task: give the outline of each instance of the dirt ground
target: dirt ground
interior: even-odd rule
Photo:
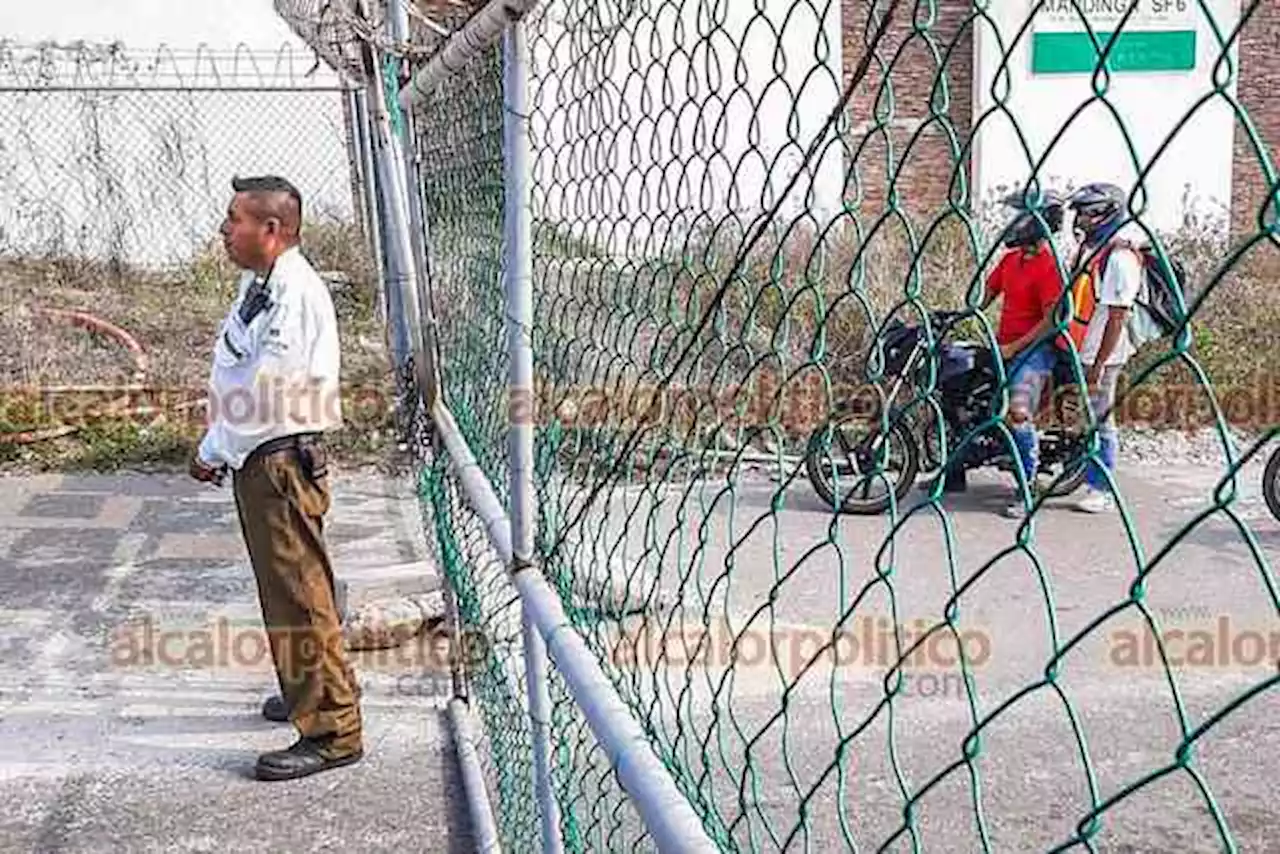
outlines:
[[[203,429],[204,409],[197,405],[204,395],[213,338],[235,294],[237,272],[216,248],[181,269],[167,272],[141,271],[61,259],[0,259],[0,402],[0,472],[183,465]],[[348,400],[365,402],[345,409],[348,426],[334,438],[340,456],[364,462],[383,457],[393,446],[389,408],[391,385],[384,337],[377,313],[376,281],[359,235],[330,226],[318,229],[303,248],[321,273],[332,280],[343,346],[343,381]],[[67,311],[87,314],[110,325],[108,332],[87,328]],[[142,352],[136,355],[113,330],[121,330]]]

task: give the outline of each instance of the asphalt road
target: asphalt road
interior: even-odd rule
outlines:
[[[1219,473],[1182,466],[1128,466],[1120,476],[1133,538],[1119,516],[1094,517],[1053,506],[1036,515],[1019,550],[1020,523],[1000,516],[1002,485],[976,477],[968,494],[946,498],[945,514],[926,506],[905,519],[833,517],[803,480],[781,490],[766,478],[669,487],[660,494],[634,487],[608,495],[579,529],[597,541],[597,553],[575,556],[584,571],[625,576],[642,565],[681,607],[652,616],[647,650],[657,661],[619,664],[626,700],[649,711],[693,785],[741,850],[833,851],[1026,852],[1065,847],[1093,809],[1117,798],[1099,817],[1093,851],[1223,851],[1214,809],[1239,852],[1280,849],[1274,779],[1280,768],[1280,689],[1275,682],[1280,629],[1273,564],[1280,551],[1280,526],[1260,504],[1256,466],[1242,474],[1236,522],[1220,513],[1201,520]],[[252,581],[235,549],[229,496],[158,476],[119,479],[6,480],[0,495],[0,851],[468,850],[467,819],[442,711],[443,683],[399,681],[399,670],[361,665],[370,755],[361,765],[291,783],[266,785],[247,778],[257,752],[289,743],[289,731],[256,715],[272,678],[264,662],[220,669],[139,665],[122,656],[115,629],[141,617],[163,626],[202,627],[257,617]],[[355,478],[339,482],[331,532],[340,567],[405,562],[422,521],[403,505],[379,504],[381,483]],[[1140,565],[1186,530],[1147,576],[1142,599],[1163,628],[1194,632],[1208,663],[1173,669],[1177,702],[1164,667],[1141,646],[1142,617],[1128,601]],[[892,702],[885,697],[884,676],[897,658],[891,630],[936,627],[949,607],[973,663],[967,689],[950,647],[938,642]],[[595,764],[572,807],[598,835],[597,851],[632,837],[635,813],[592,798],[601,755],[586,756],[589,738],[572,761]],[[1219,720],[1196,738],[1188,764],[1118,797],[1123,790],[1174,764],[1181,742],[1216,715]],[[804,666],[841,624],[841,658]],[[601,652],[619,651],[617,623],[588,636]],[[707,624],[722,628],[691,667],[688,653]],[[728,648],[736,637],[745,657],[728,670]],[[624,626],[632,639],[643,637],[637,617]],[[1041,684],[1057,649],[1053,684]]]
[[[833,517],[802,477],[783,488],[767,479],[618,489],[603,498],[582,529],[597,545],[577,544],[576,564],[620,577],[637,567],[660,582],[677,609],[600,625],[587,637],[601,655],[617,651],[626,700],[647,711],[695,789],[741,850],[946,852],[1066,850],[1095,810],[1101,813],[1091,840],[1096,852],[1225,851],[1220,820],[1237,851],[1280,852],[1280,812],[1273,790],[1280,764],[1280,620],[1275,563],[1280,554],[1280,529],[1259,498],[1260,464],[1242,471],[1233,519],[1220,511],[1204,518],[1223,470],[1182,465],[1126,465],[1119,476],[1127,517],[1082,515],[1058,500],[1038,512],[1028,528],[999,514],[1007,496],[999,475],[973,478],[969,491],[934,507],[918,492],[897,517]],[[1168,674],[1140,610],[1129,603],[1143,565],[1142,600],[1183,663]],[[938,626],[897,696],[888,699],[884,682],[912,641]],[[945,620],[948,610],[972,662],[968,689]],[[1201,728],[1185,768],[1178,768],[1179,746]],[[554,490],[570,509],[576,486]],[[632,590],[632,602],[642,602],[649,589],[643,583]],[[730,658],[737,638],[742,659]]]
[[[230,489],[214,490],[176,476],[0,479],[0,852],[286,851],[473,851],[455,756],[443,710],[448,681],[386,659],[356,662],[363,688],[366,758],[357,765],[290,782],[264,783],[251,778],[257,753],[291,744],[293,729],[260,718],[260,704],[275,682],[262,639],[254,585],[237,538]],[[414,549],[410,518],[391,512],[385,483],[369,477],[340,478],[329,531],[340,576],[366,567],[404,562]]]

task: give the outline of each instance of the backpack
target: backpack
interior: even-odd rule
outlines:
[[[1123,241],[1118,241],[1106,247],[1099,255],[1097,268],[1100,276],[1104,272],[1113,248],[1128,248],[1138,253],[1143,266],[1143,282],[1127,324],[1129,335],[1136,350],[1152,341],[1167,336],[1174,336],[1188,324],[1188,318],[1183,308],[1186,279],[1185,267],[1178,258],[1168,257],[1168,264],[1161,261],[1159,255],[1149,243],[1137,245]]]

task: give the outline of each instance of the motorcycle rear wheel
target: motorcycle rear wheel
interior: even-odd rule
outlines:
[[[1068,474],[1055,482],[1051,480],[1051,487],[1048,491],[1048,495],[1052,497],[1064,497],[1076,492],[1085,481],[1087,469],[1087,462],[1082,461],[1074,465]]]
[[[1262,480],[1262,491],[1267,507],[1275,519],[1280,520],[1280,448],[1277,448],[1272,454],[1265,467]]]

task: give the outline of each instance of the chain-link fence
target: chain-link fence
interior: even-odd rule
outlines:
[[[144,266],[186,264],[217,242],[217,229],[225,213],[233,175],[282,174],[297,184],[305,199],[309,222],[363,223],[365,215],[363,160],[352,129],[353,89],[306,50],[284,46],[278,52],[204,48],[143,51],[120,45],[33,45],[0,43],[0,252],[19,257],[77,257]]]
[[[1267,103],[1244,103],[1239,34],[1276,24],[1268,3],[1147,3],[1123,16],[1077,3],[860,2],[728,4],[554,0],[528,12],[536,398],[536,561],[586,644],[722,850],[1267,850],[1273,825],[1280,603],[1271,562],[1277,540],[1257,488],[1275,409],[1231,407],[1233,390],[1271,397],[1276,299],[1259,288],[1276,268],[1270,204],[1232,211],[1243,229],[1215,232],[1180,202],[1188,189],[1224,200],[1241,181],[1276,192]],[[494,44],[421,93],[415,116],[445,403],[501,502],[511,501],[506,217],[513,199],[504,171],[504,53]],[[1066,191],[1095,179],[1121,185],[1130,229],[1186,268],[1170,304],[1175,327],[1136,350],[1120,370],[1091,372],[1098,341],[1070,337],[1087,292],[1074,286],[1072,221],[1052,239],[1060,297],[1040,340],[1062,342],[1059,367],[1036,418],[1039,469],[1023,470],[1025,431],[1011,424],[1015,364],[984,286],[1003,253],[995,191],[1023,190],[1043,221],[1045,186]],[[519,599],[445,457],[424,455],[424,507],[467,627],[489,642],[471,688],[487,733],[489,782],[505,850],[538,848],[532,743],[519,648]],[[639,850],[651,844],[634,808],[557,667],[551,667],[553,775],[566,851]],[[1159,427],[1207,428],[1208,445],[1189,455]],[[1082,396],[1117,376],[1118,403]]]

